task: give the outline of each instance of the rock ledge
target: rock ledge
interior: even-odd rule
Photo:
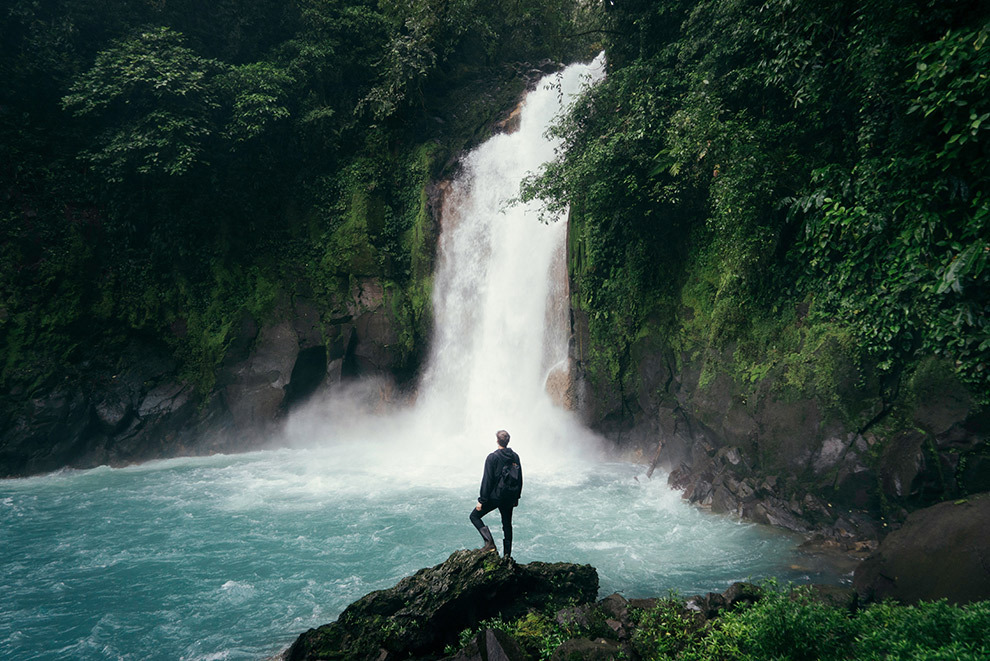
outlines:
[[[378,659],[382,661],[411,657],[440,656],[445,646],[456,642],[459,632],[485,619],[497,616],[509,618],[524,614],[529,610],[591,603],[596,599],[599,585],[597,571],[589,565],[535,562],[524,565],[476,550],[455,551],[444,563],[402,579],[394,587],[370,593],[347,607],[336,621],[303,633],[284,655],[287,661],[326,659]]]

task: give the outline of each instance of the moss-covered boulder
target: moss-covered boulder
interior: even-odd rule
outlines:
[[[945,598],[954,603],[963,604],[990,598],[990,493],[984,493],[964,499],[943,503],[913,512],[900,529],[888,535],[874,554],[861,564],[855,572],[855,586],[858,593],[869,600],[893,599],[909,603]]]
[[[391,588],[370,593],[347,607],[335,622],[307,631],[298,638],[285,655],[288,661],[324,659],[393,659],[440,654],[446,645],[456,642],[459,633],[485,619],[497,616],[514,617],[533,609],[543,609],[591,602],[597,597],[598,579],[596,569],[587,565],[536,562],[525,565],[501,559],[495,554],[463,549],[453,553],[444,563],[407,577]]]

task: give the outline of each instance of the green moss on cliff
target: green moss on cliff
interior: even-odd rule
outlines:
[[[718,263],[703,256],[686,265],[686,284],[682,287],[680,311],[668,321],[675,329],[667,335],[669,348],[679,356],[679,368],[697,369],[700,374],[697,387],[702,390],[711,387],[717,376],[724,375],[731,380],[737,397],[752,402],[762,397],[793,403],[802,400],[813,400],[829,419],[854,429],[861,425],[865,410],[872,405],[876,392],[855,337],[843,324],[823,322],[809,323],[810,301],[787,304],[783,301],[774,302],[768,309],[760,309],[754,301],[737,296],[735,301],[723,286],[724,270]]]

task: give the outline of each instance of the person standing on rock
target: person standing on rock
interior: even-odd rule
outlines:
[[[470,515],[470,520],[479,531],[484,541],[482,551],[497,551],[493,537],[488,527],[482,522],[482,517],[497,508],[500,512],[504,539],[503,554],[506,558],[511,557],[512,539],[512,518],[513,510],[518,504],[522,486],[522,475],[520,458],[515,452],[507,447],[511,436],[506,430],[496,431],[497,449],[489,454],[486,459],[478,503]]]

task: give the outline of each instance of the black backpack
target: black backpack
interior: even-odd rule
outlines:
[[[521,475],[521,468],[518,462],[511,461],[504,464],[495,487],[492,492],[492,500],[498,503],[507,504],[516,502],[519,498],[521,491],[522,480]]]

